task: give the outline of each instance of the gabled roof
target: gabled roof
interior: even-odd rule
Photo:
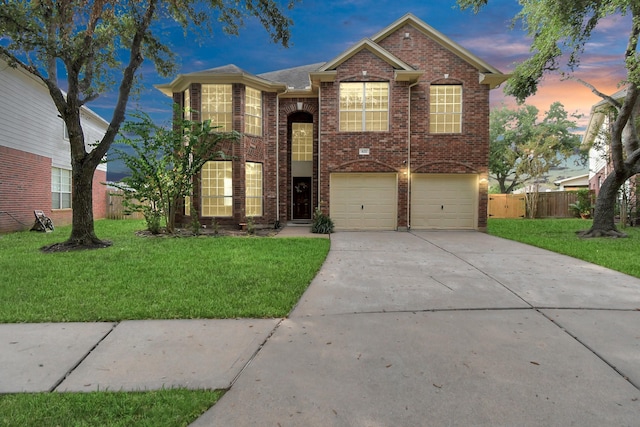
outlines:
[[[19,70],[26,76],[30,78],[43,88],[48,95],[49,91],[44,81],[24,64],[0,52],[0,70],[3,70],[9,67]],[[106,129],[111,123],[85,105],[82,105],[80,110],[90,117],[101,123]],[[66,99],[67,92],[61,89],[62,94]]]
[[[395,69],[396,76],[396,80],[403,81],[416,81],[424,72],[413,68],[397,57],[369,39],[363,39],[349,49],[330,61],[326,63],[315,72],[310,73],[311,80],[316,83],[320,81],[332,81],[335,75],[335,71],[337,67],[361,51],[367,50],[388,64]]]
[[[589,121],[582,142],[583,147],[590,147],[593,143],[604,121],[606,115],[605,112],[606,107],[610,105],[606,100],[602,100],[592,106]],[[626,96],[627,88],[625,88],[615,93],[611,97],[618,101],[623,101]]]
[[[505,75],[497,69],[484,61],[430,26],[411,13],[408,13],[385,28],[372,37],[373,42],[378,43],[407,24],[412,26],[420,31],[426,36],[430,38],[465,61],[473,66],[482,73],[494,74],[502,76],[506,79],[509,75]]]
[[[155,85],[155,87],[168,96],[172,96],[173,92],[180,92],[185,90],[192,83],[245,83],[262,90],[282,91],[286,89],[285,83],[276,83],[250,73],[240,68],[233,64],[229,64],[223,66],[201,71],[185,74],[179,74],[171,83]]]
[[[173,92],[183,92],[190,83],[244,83],[260,89],[274,91],[291,96],[311,94],[317,90],[317,83],[324,81],[334,81],[337,73],[336,68],[351,57],[366,49],[395,69],[395,80],[400,81],[416,82],[425,71],[414,68],[378,44],[382,40],[405,25],[411,25],[436,42],[471,65],[479,71],[480,83],[488,85],[493,89],[508,79],[509,75],[504,74],[431,27],[410,13],[408,13],[370,38],[364,39],[333,59],[325,63],[312,64],[255,75],[247,72],[232,64],[199,72],[178,75],[171,83],[154,86],[170,97]]]

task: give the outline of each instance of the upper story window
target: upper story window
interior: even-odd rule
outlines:
[[[292,123],[292,161],[313,161],[313,123]]]
[[[245,97],[245,133],[253,135],[262,136],[262,95],[261,91],[246,86]]]
[[[52,209],[71,209],[71,194],[72,178],[70,170],[62,169],[53,167],[52,170],[51,189],[52,195]]]
[[[232,130],[232,86],[227,84],[203,84],[201,94],[201,110],[200,112],[202,121],[211,120],[212,127],[216,127],[216,131],[227,132]]]
[[[340,131],[353,131],[357,132],[368,131],[387,131],[389,119],[389,84],[385,82],[358,82],[356,83],[340,83],[339,114],[340,125],[339,126]]]
[[[430,90],[430,133],[461,133],[462,117],[462,85],[431,85]]]

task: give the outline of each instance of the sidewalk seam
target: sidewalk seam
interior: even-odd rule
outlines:
[[[230,382],[226,390],[229,390],[233,386],[244,371],[252,362],[258,354],[266,344],[267,342],[273,335],[285,319],[281,318],[276,324],[271,331],[250,357],[244,365],[238,372]]]
[[[638,390],[640,391],[640,385],[635,383],[626,375],[620,370],[601,355],[593,348],[588,345],[583,341],[576,335],[570,331],[564,326],[561,323],[542,312],[543,309],[536,309],[536,311],[566,334],[572,338],[590,352],[607,365],[621,377]]]
[[[56,382],[48,391],[51,392],[57,391],[56,389],[76,370],[99,345],[111,334],[120,323],[121,322],[112,323],[112,326],[88,351]]]

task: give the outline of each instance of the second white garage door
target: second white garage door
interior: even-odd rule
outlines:
[[[475,229],[477,222],[478,198],[478,176],[474,174],[412,174],[411,193],[411,229]]]
[[[335,224],[335,228],[339,230],[395,230],[397,226],[397,175],[393,173],[376,174],[372,173],[332,173],[330,177],[330,215]]]

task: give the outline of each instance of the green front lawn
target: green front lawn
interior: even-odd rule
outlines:
[[[49,393],[0,395],[0,426],[40,427],[71,426],[78,427],[126,427],[139,426],[168,427],[187,426],[217,402],[222,395],[222,391],[172,389],[146,392]]]
[[[110,248],[88,251],[60,253],[41,253],[38,248],[67,239],[70,227],[60,227],[50,234],[27,232],[0,235],[0,323],[25,322],[117,321],[128,319],[171,319],[188,318],[283,317],[289,313],[320,268],[329,250],[329,240],[302,238],[277,239],[265,237],[206,237],[180,238],[137,237],[134,231],[144,229],[144,221],[119,221],[104,220],[95,222],[97,235],[114,243]],[[220,399],[223,391],[172,389],[146,392],[54,393],[27,393],[0,395],[0,425],[15,426],[187,426]]]
[[[573,219],[488,219],[488,233],[500,237],[525,243],[583,260],[622,272],[640,278],[640,264],[637,257],[640,253],[640,228],[633,227],[619,228],[630,237],[619,239],[606,238],[582,239],[576,235],[576,231],[589,229],[591,225],[591,220]]]
[[[296,238],[278,239],[266,237],[140,237],[135,235],[136,230],[144,229],[144,221],[126,220],[122,221],[102,220],[95,223],[98,237],[111,240],[114,245],[104,249],[59,253],[41,253],[39,247],[65,240],[70,232],[69,227],[59,227],[53,233],[19,232],[0,236],[0,322],[38,322],[117,321],[127,319],[169,319],[249,317],[262,318],[286,316],[299,299],[321,266],[329,250],[329,239]]]

